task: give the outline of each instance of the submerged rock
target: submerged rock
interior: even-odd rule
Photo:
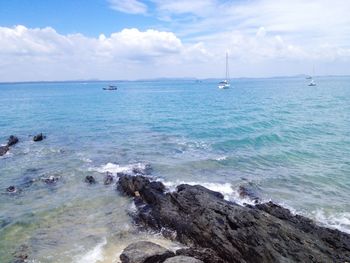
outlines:
[[[197,259],[192,257],[184,256],[174,256],[176,257],[169,258],[164,261],[164,263],[203,263],[203,261]]]
[[[19,141],[17,137],[13,135],[11,135],[8,139],[7,147],[8,146],[12,146],[18,143],[18,141]]]
[[[14,186],[12,185],[8,187],[7,186],[6,191],[9,193],[16,193],[17,192],[17,188]]]
[[[41,141],[47,137],[45,136],[41,133],[37,135],[36,134],[33,138],[33,141],[38,142],[36,141]]]
[[[13,261],[10,262],[14,263],[22,263],[29,262],[29,247],[26,245],[20,245],[13,254]]]
[[[106,176],[104,179],[104,184],[107,185],[111,185],[109,184],[113,183],[114,179],[112,174],[109,172],[108,173],[107,171]]]
[[[6,154],[9,150],[9,146],[5,145],[7,146],[0,146],[0,156],[2,156]]]
[[[59,178],[59,176],[54,176],[53,175],[46,177],[42,177],[41,180],[42,181],[47,184],[56,184],[54,183],[58,182]]]
[[[173,252],[159,245],[146,241],[139,241],[131,244],[125,248],[120,256],[121,263],[160,263],[170,257],[174,257],[175,255]]]
[[[85,177],[85,182],[91,184],[95,184],[96,182],[95,178],[93,176],[89,175]]]
[[[246,198],[253,202],[255,203],[253,204],[257,204],[261,201],[260,200],[251,189],[245,186],[240,186],[238,190],[240,198]]]
[[[222,194],[207,189],[201,186],[179,185],[176,191],[171,193],[166,193],[162,184],[158,182],[151,182],[148,178],[141,176],[124,176],[119,177],[118,188],[131,197],[137,196],[138,201],[136,205],[138,210],[133,216],[138,224],[155,229],[159,231],[164,227],[176,231],[177,235],[177,240],[185,244],[203,248],[210,248],[225,262],[233,263],[278,262],[347,262],[350,257],[350,235],[337,230],[333,230],[318,226],[313,222],[305,217],[292,215],[288,210],[272,203],[263,204],[255,206],[243,206],[224,200]]]

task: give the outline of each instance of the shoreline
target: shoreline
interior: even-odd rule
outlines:
[[[211,258],[218,258],[218,262],[282,262],[286,261],[315,262],[345,262],[350,256],[350,235],[340,231],[318,226],[311,220],[299,215],[293,215],[289,210],[271,202],[261,203],[246,189],[242,189],[242,193],[256,202],[256,205],[247,205],[240,206],[235,203],[224,200],[223,195],[198,185],[192,186],[184,184],[178,186],[174,192],[166,192],[163,184],[140,175],[134,176],[119,174],[118,190],[132,198],[137,209],[132,215],[136,225],[143,229],[151,229],[160,231],[165,237],[178,241],[192,249],[211,249]]]

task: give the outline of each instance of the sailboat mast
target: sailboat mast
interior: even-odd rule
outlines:
[[[226,77],[225,75],[227,81],[229,79],[228,72],[228,52],[226,52]]]

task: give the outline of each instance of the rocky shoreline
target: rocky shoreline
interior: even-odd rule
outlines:
[[[207,189],[198,185],[192,186],[184,184],[178,186],[175,192],[167,192],[165,186],[160,182],[151,180],[143,176],[119,175],[117,186],[118,190],[128,196],[132,197],[137,209],[132,215],[135,222],[139,227],[159,231],[166,237],[174,239],[189,247],[172,253],[164,252],[167,256],[156,257],[144,255],[143,251],[149,251],[145,248],[153,246],[145,243],[132,244],[124,250],[120,258],[122,263],[183,262],[202,262],[206,263],[225,262],[229,263],[242,262],[262,262],[340,262],[344,263],[350,261],[350,235],[339,231],[319,226],[309,219],[299,215],[293,215],[289,210],[270,202],[243,206],[224,200],[222,194]],[[188,258],[176,258],[181,255]],[[242,189],[243,195],[248,193]],[[134,257],[129,255],[139,255]]]

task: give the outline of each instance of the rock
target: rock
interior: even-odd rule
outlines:
[[[192,257],[184,256],[174,256],[176,257],[172,257],[165,260],[164,263],[203,263],[203,261],[197,259]]]
[[[139,241],[131,244],[125,248],[120,256],[121,263],[159,263],[164,262],[165,259],[175,256],[175,254],[163,247],[148,241]]]
[[[14,145],[18,143],[18,141],[19,141],[17,137],[13,135],[11,135],[8,139],[7,147],[8,145],[9,147]]]
[[[96,182],[95,178],[93,176],[89,175],[85,177],[85,182],[91,184],[95,184]]]
[[[40,178],[42,179],[40,180],[47,184],[56,184],[54,183],[58,182],[59,178],[59,176],[55,176],[51,175],[52,176]]]
[[[17,188],[14,186],[12,185],[7,188],[6,189],[7,192],[10,193],[16,193],[17,192]]]
[[[158,182],[151,182],[148,178],[141,176],[124,176],[119,177],[118,189],[130,196],[134,197],[136,192],[140,195],[136,198],[143,200],[136,205],[138,211],[134,215],[136,223],[159,231],[164,227],[177,232],[176,239],[185,244],[203,248],[211,248],[225,262],[233,263],[268,262],[347,262],[350,257],[350,235],[339,231],[329,229],[315,225],[312,221],[299,215],[295,216],[286,209],[271,203],[254,206],[241,206],[235,203],[224,200],[222,194],[210,190],[198,185],[192,186],[183,184],[178,186],[176,191],[169,193],[164,191],[164,186]]]
[[[250,200],[256,204],[260,202],[260,200],[255,194],[252,190],[245,186],[240,186],[238,190],[239,194],[240,197],[242,198],[246,198]]]
[[[41,141],[47,137],[45,136],[41,133],[33,137],[33,141],[38,142],[36,141]]]
[[[29,247],[26,245],[20,245],[13,254],[13,261],[10,262],[14,263],[22,263],[29,262]]]
[[[111,185],[109,184],[113,183],[114,177],[113,179],[113,175],[109,172],[108,173],[107,171],[106,176],[104,179],[104,184],[107,185]]]
[[[224,263],[224,262],[216,253],[216,252],[211,249],[207,248],[184,248],[176,251],[176,255],[181,255],[195,258],[200,260],[205,263]]]
[[[6,154],[9,150],[9,146],[5,145],[7,146],[0,146],[0,156],[2,156]]]

